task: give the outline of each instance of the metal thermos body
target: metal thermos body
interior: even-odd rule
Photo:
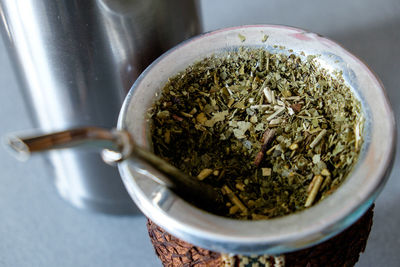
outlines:
[[[6,44],[28,106],[35,126],[45,131],[51,131],[87,125],[93,125],[110,128],[116,126],[118,114],[125,96],[134,81],[147,65],[164,51],[183,40],[201,32],[197,6],[195,0],[65,0],[0,0],[1,27],[3,39]],[[105,165],[98,154],[82,150],[62,150],[48,153],[48,158],[55,174],[55,184],[61,196],[80,208],[108,213],[121,214],[137,212],[137,208],[127,194],[116,168]]]

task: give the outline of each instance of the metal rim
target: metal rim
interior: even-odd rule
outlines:
[[[305,211],[266,221],[238,221],[209,214],[191,206],[168,191],[146,181],[132,167],[135,163],[128,160],[118,165],[125,185],[132,198],[145,215],[172,234],[196,245],[221,252],[244,253],[266,253],[277,254],[310,246],[323,241],[343,230],[354,222],[367,210],[384,186],[393,161],[395,145],[395,125],[393,113],[381,82],[363,62],[339,45],[331,40],[298,28],[276,25],[251,25],[224,29],[204,34],[188,40],[166,52],[148,67],[136,81],[125,100],[119,117],[118,128],[129,130],[138,143],[146,146],[150,146],[146,133],[148,129],[145,113],[150,104],[154,99],[154,94],[167,78],[178,72],[174,66],[182,67],[224,47],[252,46],[256,43],[261,45],[281,44],[278,40],[288,40],[287,48],[303,47],[307,51],[313,51],[307,46],[316,46],[314,55],[325,51],[339,57],[352,72],[345,82],[357,82],[352,87],[360,97],[364,111],[368,113],[365,145],[357,164],[342,186],[331,196]],[[269,35],[269,41],[265,44],[257,40],[263,34]],[[245,36],[247,40],[243,43],[235,39],[239,33]],[[328,58],[326,63],[336,66]]]

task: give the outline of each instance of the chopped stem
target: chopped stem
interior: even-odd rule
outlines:
[[[312,183],[312,188],[306,200],[305,207],[310,207],[313,203],[317,195],[321,185],[323,181],[323,177],[320,175],[316,175],[313,180]]]
[[[326,134],[327,130],[325,129],[323,129],[315,138],[310,145],[310,148],[314,148],[321,140],[324,135]]]
[[[222,187],[223,193],[225,193],[232,202],[234,204],[239,207],[240,210],[245,214],[249,213],[247,208],[241,201],[226,184]]]

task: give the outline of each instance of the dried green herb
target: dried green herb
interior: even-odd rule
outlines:
[[[221,207],[220,215],[242,219],[264,219],[280,216],[305,209],[330,194],[342,183],[357,159],[362,142],[363,120],[360,102],[355,97],[339,73],[330,73],[319,66],[315,56],[296,55],[290,50],[285,53],[269,53],[265,49],[241,49],[212,56],[194,64],[168,81],[151,111],[152,119],[151,135],[155,153],[183,171],[221,191],[226,197],[225,207]]]

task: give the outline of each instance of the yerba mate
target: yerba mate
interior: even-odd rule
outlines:
[[[363,118],[360,104],[338,72],[330,73],[318,65],[317,56],[307,56],[279,47],[280,53],[271,53],[262,49],[241,48],[237,51],[226,52],[206,58],[192,65],[168,81],[151,111],[152,122],[151,135],[155,153],[183,171],[222,192],[225,197],[224,205],[218,208],[218,215],[241,219],[266,219],[284,215],[305,209],[332,193],[343,181],[356,161],[362,144]]]

